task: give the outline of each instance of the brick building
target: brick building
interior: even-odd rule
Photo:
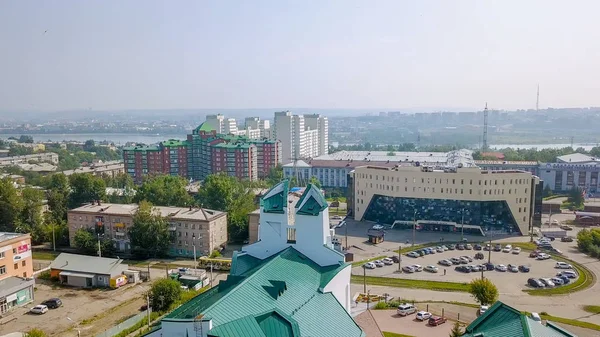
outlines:
[[[160,143],[156,146],[143,146],[127,147],[123,149],[123,157],[126,172],[132,176],[137,183],[141,182],[144,176],[154,174],[163,174],[177,176],[187,177],[187,167],[188,163],[187,156],[187,142],[172,139]]]
[[[31,238],[29,234],[0,232],[0,315],[14,308],[30,303],[34,298],[34,293],[33,266],[31,250]]]

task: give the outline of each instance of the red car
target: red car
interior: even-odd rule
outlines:
[[[428,323],[429,325],[434,326],[436,326],[444,323],[448,320],[446,318],[437,316],[433,316],[429,319]]]
[[[538,256],[541,251],[539,250],[535,250],[531,252],[529,256],[530,257],[534,258]]]

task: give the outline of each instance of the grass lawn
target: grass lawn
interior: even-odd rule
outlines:
[[[32,258],[35,260],[45,260],[52,261],[60,254],[59,252],[47,251],[33,251],[32,254]]]
[[[583,305],[583,310],[590,313],[595,314],[599,314],[600,312],[600,306],[596,305],[585,305],[584,307]]]
[[[531,289],[525,290],[523,291],[531,295],[541,296],[560,295],[568,294],[586,289],[592,286],[596,281],[594,274],[585,267],[573,261],[551,254],[554,259],[558,261],[562,261],[571,264],[579,276],[576,280],[566,285],[560,287],[545,289]]]
[[[415,337],[409,335],[401,334],[390,332],[384,332],[386,331],[382,332],[384,337]]]
[[[570,319],[548,315],[544,315],[540,314],[540,317],[545,320],[548,320],[554,322],[561,323],[574,326],[600,331],[600,325],[595,324],[583,321],[573,320],[575,319]]]
[[[367,276],[366,279],[366,283],[370,285],[381,286],[386,286],[404,288],[413,288],[433,290],[437,291],[460,292],[468,292],[469,288],[467,283],[446,282],[438,281],[415,280],[409,279],[405,279],[381,277]],[[364,279],[363,276],[357,275],[351,275],[351,282],[357,284],[362,284]]]

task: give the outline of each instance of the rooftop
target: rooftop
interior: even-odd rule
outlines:
[[[169,140],[161,142],[160,144],[165,147],[173,147],[186,146],[188,145],[187,141],[178,140],[174,139],[169,139]]]
[[[264,260],[242,254],[234,256],[231,272],[227,279],[215,287],[189,301],[165,317],[164,321],[175,320],[192,320],[199,316],[213,321],[213,328],[207,335],[218,337],[249,336],[266,337],[303,337],[319,336],[338,337],[360,337],[365,335],[337,300],[332,293],[323,293],[322,289],[341,270],[347,266],[343,263],[326,267],[321,267],[293,248],[290,247]],[[230,310],[243,307],[245,310]]]
[[[414,162],[436,164],[444,164],[450,166],[455,166],[461,163],[465,166],[474,166],[472,155],[472,151],[465,149],[447,152],[405,152],[383,151],[341,151],[316,157],[312,161],[328,160],[351,161],[382,162]]]
[[[159,151],[160,149],[158,146],[154,145],[150,146],[146,145],[137,145],[139,146],[129,147],[125,147],[124,146],[123,151],[137,151],[141,152],[150,151]]]
[[[597,162],[598,160],[597,158],[590,156],[586,154],[578,153],[572,153],[574,154],[565,155],[557,157],[557,162],[560,163],[580,163],[593,162]]]
[[[253,147],[254,147],[254,145],[250,143],[246,143],[239,142],[235,143],[220,143],[212,146],[218,148],[236,149],[237,148],[242,149],[247,149]]]
[[[121,264],[122,260],[118,259],[100,257],[65,253],[62,253],[57,256],[55,260],[51,263],[50,268],[59,270],[63,270],[96,274],[111,274],[112,270],[120,266],[128,267]]]
[[[122,170],[124,169],[124,165],[122,162],[121,164],[117,164],[98,166],[79,167],[79,168],[72,170],[68,170],[61,172],[67,176],[76,173],[87,173],[102,172],[118,170]]]
[[[12,240],[16,238],[22,237],[22,239],[29,239],[29,234],[18,233],[6,232],[0,232],[0,243],[6,241]]]
[[[169,217],[175,220],[211,220],[223,214],[223,212],[208,209],[194,208],[188,208],[161,206],[154,206],[155,209],[158,210],[163,217]],[[68,212],[89,213],[97,214],[101,213],[113,215],[134,215],[138,208],[138,204],[117,204],[101,203],[100,205],[93,203],[95,204],[87,204],[71,210]]]
[[[540,164],[536,161],[512,161],[492,160],[476,160],[474,161],[475,165],[514,165],[519,166],[517,165],[526,166],[537,166]]]

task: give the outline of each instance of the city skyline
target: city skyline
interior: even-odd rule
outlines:
[[[163,109],[296,109],[300,108],[393,110],[435,107],[451,110],[480,110],[486,101],[495,109],[535,108],[537,86],[540,85],[540,108],[596,106],[594,78],[600,75],[600,67],[594,57],[600,50],[594,43],[600,34],[594,15],[600,5],[592,1],[578,1],[576,6],[557,1],[449,2],[434,1],[414,3],[387,1],[370,7],[358,2],[299,3],[267,1],[253,3],[179,2],[165,6],[159,2],[132,2],[116,4],[93,1],[81,3],[67,1],[49,4],[26,1],[0,3],[0,37],[5,43],[3,78],[0,82],[0,111],[21,111]]]

